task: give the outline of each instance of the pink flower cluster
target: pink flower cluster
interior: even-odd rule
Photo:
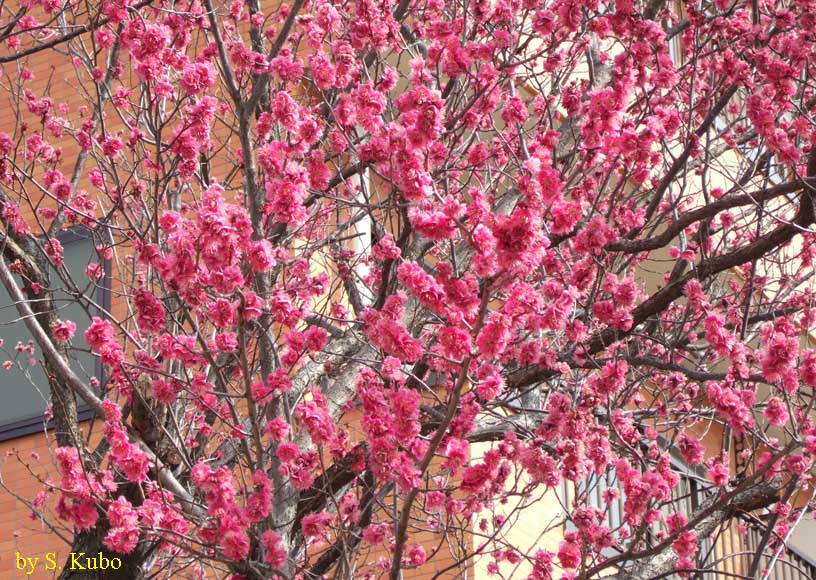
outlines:
[[[380,311],[369,309],[360,316],[365,325],[364,330],[373,344],[382,349],[388,354],[405,361],[413,361],[418,359],[422,354],[423,349],[421,341],[413,337],[401,323],[404,313],[404,305],[407,300],[407,296],[402,291],[388,297],[383,307]]]

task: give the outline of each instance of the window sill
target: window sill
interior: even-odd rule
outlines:
[[[0,442],[1,442],[37,433],[41,433],[46,430],[52,430],[54,427],[53,419],[45,423],[43,414],[39,414],[0,425]],[[78,409],[78,421],[82,422],[94,418],[95,414],[93,410],[83,405]]]

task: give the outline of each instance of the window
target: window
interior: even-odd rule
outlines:
[[[586,505],[600,509],[604,514],[601,523],[609,528],[615,534],[625,523],[623,516],[625,496],[618,481],[614,467],[610,467],[601,476],[593,473],[579,482],[564,482],[567,502],[571,503],[577,497],[586,496]],[[679,511],[687,515],[693,514],[701,505],[705,499],[705,490],[708,485],[702,469],[693,469],[687,466],[675,448],[670,446],[669,442],[661,438],[663,445],[670,450],[672,469],[680,475],[680,480],[672,492],[672,501],[661,508],[666,516],[672,511]],[[607,503],[604,493],[609,488],[618,489],[618,496]],[[619,548],[610,547],[600,551],[603,556],[612,557],[619,553]],[[650,538],[661,530],[661,524],[654,524],[649,531]],[[577,527],[568,519],[566,525],[566,531],[574,531]],[[704,540],[701,551],[710,549],[710,542]]]
[[[370,213],[366,213],[363,217],[355,222],[350,233],[354,237],[351,246],[357,253],[353,270],[358,282],[365,280],[370,272],[370,267],[362,259],[369,255],[371,250],[372,228],[372,222]],[[357,176],[358,188],[354,197],[355,202],[363,204],[368,203],[371,193],[369,171],[365,168]],[[368,285],[364,283],[357,283],[364,306],[369,306],[373,301],[374,297]],[[352,216],[355,211],[352,207]]]
[[[619,488],[614,468],[610,467],[606,472],[600,475],[593,473],[583,480],[574,483],[565,481],[567,502],[571,503],[573,498],[580,497],[586,494],[586,505],[600,509],[604,512],[603,519],[600,523],[608,527],[611,532],[615,533],[623,524],[623,503],[624,499],[622,493],[615,499],[608,503],[604,498],[604,491],[609,488]],[[614,547],[602,549],[601,554],[605,557],[612,557],[618,554],[619,550]],[[577,529],[574,523],[568,519],[566,523],[566,531],[571,532]]]
[[[17,352],[15,348],[18,343],[27,344],[31,337],[6,289],[0,284],[0,336],[3,340],[3,345],[0,349],[0,363],[11,361],[11,366],[8,370],[0,369],[0,399],[3,403],[0,407],[0,441],[43,430],[44,425],[44,412],[50,400],[50,388],[42,364],[42,354],[36,349],[33,357],[24,352]],[[76,333],[72,341],[71,366],[80,377],[86,379],[94,377],[102,381],[102,369],[96,358],[92,356],[84,340],[84,332],[90,324],[90,318],[80,305],[66,292],[59,277],[52,271],[51,278],[58,318],[73,321],[77,324]],[[79,286],[87,279],[85,275],[86,266],[97,258],[91,233],[86,229],[75,228],[64,232],[57,237],[63,246],[65,266]],[[109,307],[109,281],[106,267],[106,274],[99,283],[98,289],[91,285],[86,291],[96,293],[91,299],[104,308]],[[80,403],[80,419],[89,418],[93,413]],[[32,366],[30,359],[35,361]]]
[[[667,46],[669,54],[675,66],[679,69],[683,63],[684,57],[684,52],[682,44],[682,36],[683,32],[687,26],[687,18],[683,3],[675,0],[670,5],[670,9],[672,14],[675,18],[671,20],[663,20],[663,27],[667,34]]]

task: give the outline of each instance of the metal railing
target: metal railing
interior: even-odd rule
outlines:
[[[764,536],[764,531],[748,523],[733,519],[714,539],[705,539],[701,542],[697,565],[705,570],[689,576],[696,580],[728,580],[752,578],[756,580],[816,580],[816,567],[807,559],[791,547],[784,546],[778,554],[772,549],[766,546],[763,551],[757,571],[752,577],[750,570]]]
[[[761,545],[765,531],[747,519],[736,518],[731,520],[710,538],[699,538],[700,547],[695,564],[698,570],[687,577],[693,580],[794,580],[816,580],[816,566],[813,561],[786,545],[774,559],[774,550],[766,546],[763,550],[757,572],[753,577],[749,575],[756,554]],[[603,489],[616,486],[614,471],[610,471],[601,476],[592,476],[569,492],[573,494],[587,494],[588,504],[605,510],[606,524],[614,531],[623,524],[623,499],[619,498],[608,504],[603,500]],[[690,515],[700,508],[707,496],[705,482],[690,476],[683,476],[673,491],[671,509]],[[678,574],[671,574],[669,580],[683,580]],[[610,548],[610,553],[604,555],[614,555],[614,550]],[[574,529],[568,522],[567,530]]]

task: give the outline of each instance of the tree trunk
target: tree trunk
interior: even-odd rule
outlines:
[[[75,534],[72,552],[67,554],[59,580],[141,580],[148,577],[148,573],[155,556],[156,543],[151,541],[141,541],[135,550],[128,554],[120,554],[110,550],[103,545],[102,541],[108,529],[107,525],[99,525],[89,531]],[[102,557],[107,559],[106,569],[101,569],[105,561]]]

